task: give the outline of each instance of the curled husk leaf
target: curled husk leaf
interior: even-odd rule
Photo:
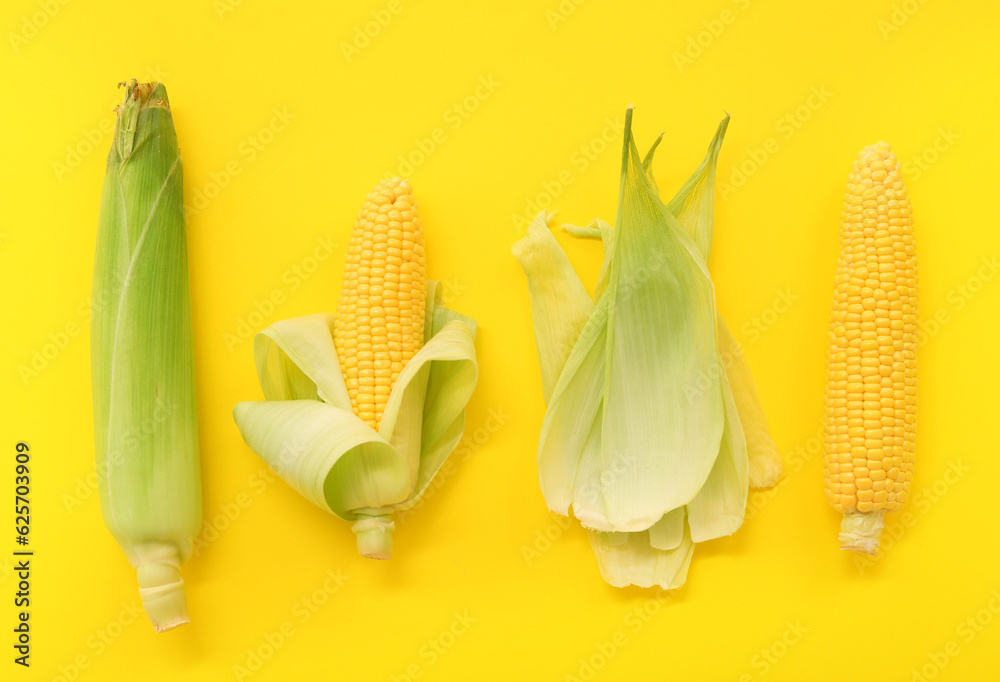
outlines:
[[[392,389],[378,432],[353,413],[334,343],[332,314],[318,314],[276,322],[255,337],[254,354],[259,378],[266,400],[238,403],[233,415],[247,444],[289,485],[320,508],[353,523],[360,554],[372,558],[389,559],[392,551],[393,512],[413,506],[464,434],[465,409],[477,381],[478,369],[474,345],[476,322],[441,305],[441,284],[429,280],[424,344],[404,368]]]

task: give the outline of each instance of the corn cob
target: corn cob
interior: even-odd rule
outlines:
[[[356,415],[374,429],[378,430],[392,388],[404,366],[423,345],[426,286],[422,228],[410,186],[405,180],[394,178],[380,182],[368,196],[358,215],[348,248],[341,295],[335,321],[335,343],[352,407]]]
[[[317,314],[276,322],[256,335],[254,355],[265,400],[242,402],[234,407],[234,417],[247,444],[298,492],[322,509],[352,523],[360,555],[375,559],[389,559],[393,551],[394,512],[413,509],[463,435],[466,407],[479,375],[474,346],[475,321],[443,306],[440,282],[425,280],[422,230],[410,186],[400,179],[381,181],[368,196],[357,218],[348,247],[341,297],[337,314]]]
[[[118,114],[103,187],[93,279],[94,296],[104,296],[110,304],[93,309],[91,349],[97,468],[101,506],[105,523],[137,571],[141,600],[157,632],[188,622],[184,584],[179,569],[192,552],[192,543],[201,526],[201,498],[191,319],[182,185],[182,165],[166,90],[162,83],[138,83],[133,78]]]
[[[885,141],[863,149],[856,160],[846,190],[841,227],[841,249],[830,321],[824,426],[825,430],[824,484],[829,502],[844,515],[840,536],[842,549],[874,554],[878,548],[884,513],[898,509],[907,498],[913,471],[916,404],[917,269],[910,207],[900,164]]]

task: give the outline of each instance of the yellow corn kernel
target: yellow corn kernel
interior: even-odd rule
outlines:
[[[846,517],[841,535],[842,548],[875,553],[884,512],[896,509],[906,500],[912,478],[916,407],[917,270],[911,212],[900,164],[885,141],[862,149],[853,166],[844,200],[840,236],[841,245],[828,337],[828,364],[824,422],[825,432],[824,485],[829,502]]]
[[[426,286],[422,227],[410,186],[405,180],[394,178],[379,183],[367,197],[358,215],[348,248],[341,295],[334,326],[335,345],[354,413],[374,429],[378,429],[392,388],[404,366],[423,345]]]

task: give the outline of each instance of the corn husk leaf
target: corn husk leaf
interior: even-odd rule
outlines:
[[[783,472],[783,462],[781,454],[772,436],[751,371],[737,341],[720,317],[719,322],[719,347],[741,422],[747,449],[749,470],[749,487],[757,489],[770,488],[777,484]]]
[[[318,506],[348,520],[354,520],[357,509],[384,507],[405,501],[411,490],[411,480],[407,463],[398,451],[350,411],[316,400],[267,400],[241,402],[235,407],[234,416],[246,442],[266,463],[299,493]]]
[[[770,433],[765,414],[749,367],[737,342],[719,314],[717,322],[719,353],[728,378],[744,432],[749,462],[749,481],[752,488],[768,488],[776,484],[782,474],[783,466],[781,455]],[[703,259],[707,263],[714,234],[715,179],[718,157],[730,119],[728,112],[719,125],[703,161],[667,205],[667,209],[676,217],[678,222],[697,244]]]
[[[687,517],[692,541],[697,543],[733,534],[743,523],[748,491],[748,466],[746,440],[726,371],[720,360],[719,364],[725,408],[725,425],[719,453],[708,479],[695,497],[687,506]]]
[[[675,217],[678,223],[691,237],[697,245],[699,252],[706,263],[711,250],[714,227],[715,182],[718,157],[730,119],[728,112],[718,126],[705,158],[667,205],[666,209]]]
[[[604,533],[588,529],[588,535],[602,578],[611,585],[619,588],[634,585],[645,588],[658,586],[664,589],[676,589],[684,584],[693,554],[694,544],[685,529],[678,547],[668,550],[657,549],[651,545],[650,532]]]
[[[673,550],[680,546],[685,533],[685,527],[686,507],[680,507],[666,514],[655,524],[649,530],[649,543],[654,548],[662,550]]]
[[[528,278],[528,290],[542,382],[544,400],[548,402],[571,351],[594,309],[594,304],[565,254],[547,227],[553,216],[542,212],[531,222],[524,237],[513,245],[512,251]],[[598,238],[602,232],[594,225]]]
[[[539,449],[539,469],[545,498],[553,510],[566,515],[571,503],[576,517],[587,527],[604,531],[645,531],[669,511],[692,500],[706,480],[718,454],[724,423],[722,393],[716,365],[713,288],[706,271],[696,257],[697,249],[650,188],[631,134],[631,110],[627,113],[619,210],[607,260],[606,287],[569,357],[552,394],[543,423]],[[684,387],[700,381],[709,383],[706,390],[685,396]],[[614,476],[600,476],[613,467]]]
[[[254,339],[254,357],[261,386],[266,400],[320,400],[343,409],[350,409],[350,401],[336,356],[332,333],[334,318],[333,314],[317,314],[275,322],[260,332]]]
[[[475,322],[442,306],[440,283],[428,281],[427,321],[425,325],[425,343],[404,368],[393,387],[378,433],[358,418],[351,408],[334,344],[333,315],[319,314],[282,321],[263,330],[255,340],[255,359],[266,400],[238,403],[233,415],[248,445],[297,491],[318,506],[348,521],[413,505],[459,441],[464,430],[465,408],[476,383],[478,373],[474,345]]]

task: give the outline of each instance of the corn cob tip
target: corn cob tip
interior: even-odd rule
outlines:
[[[357,519],[352,529],[357,536],[358,552],[364,557],[379,560],[389,560],[392,555],[392,533],[395,527],[390,514],[371,516],[364,514],[358,514]]]
[[[117,116],[115,126],[112,149],[112,158],[117,151],[119,162],[128,159],[132,153],[140,127],[149,128],[144,135],[167,135],[170,140],[169,144],[177,145],[173,127],[166,87],[160,82],[139,83],[134,77],[129,82],[117,84],[126,87],[126,93],[123,103],[115,108]],[[140,125],[140,114],[148,110],[159,110],[162,115],[149,118],[147,114],[145,118],[147,122]]]
[[[870,555],[874,555],[878,553],[880,537],[883,527],[884,509],[867,513],[852,511],[845,513],[842,522],[839,538],[842,551],[854,551]]]
[[[137,79],[133,78],[128,81],[118,82],[118,88],[126,87],[125,104],[135,102],[142,108],[149,106],[156,106],[164,108],[169,111],[170,107],[165,85],[160,82],[149,82],[139,83]]]

